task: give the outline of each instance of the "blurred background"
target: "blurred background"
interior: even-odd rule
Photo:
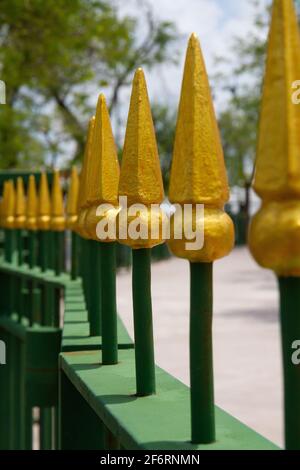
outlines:
[[[4,170],[17,168],[35,170],[57,168],[70,168],[71,163],[81,161],[86,137],[88,119],[94,113],[98,94],[104,91],[109,104],[116,141],[121,153],[130,95],[130,87],[134,70],[141,65],[146,71],[166,191],[167,192],[173,141],[186,45],[189,34],[196,31],[200,39],[210,78],[221,133],[232,194],[229,211],[243,220],[237,242],[243,243],[249,213],[256,209],[257,202],[250,189],[255,151],[257,126],[269,16],[270,0],[126,0],[58,0],[54,2],[41,0],[0,0],[0,77],[6,84],[7,104],[0,109],[0,168]]]
[[[58,168],[68,173],[72,163],[81,165],[89,118],[94,114],[99,93],[105,93],[110,110],[115,138],[121,159],[132,80],[135,68],[141,67],[145,69],[157,138],[166,194],[168,194],[168,183],[184,60],[188,37],[193,31],[199,36],[209,76],[222,139],[232,198],[227,208],[235,221],[237,245],[245,245],[249,216],[257,210],[259,201],[251,189],[270,11],[271,0],[57,0],[0,0],[0,79],[6,83],[6,105],[0,105],[0,171],[17,170],[39,171]],[[231,256],[217,264],[215,275],[215,362],[217,403],[249,425],[276,442],[282,445],[282,375],[279,342],[277,283],[271,273],[261,270],[250,257],[246,248],[238,248]],[[173,259],[153,267],[153,302],[158,364],[188,384],[188,301],[187,264]],[[129,273],[121,272],[118,280],[119,310],[129,331],[133,333]],[[129,250],[119,248],[118,266],[130,265]],[[153,250],[153,256],[160,259],[169,255],[164,245]],[[294,2],[300,14],[300,0]]]

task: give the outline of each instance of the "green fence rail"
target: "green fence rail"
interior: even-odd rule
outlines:
[[[3,294],[0,299],[0,335],[4,364],[0,365],[0,449],[150,449],[156,450],[277,449],[275,445],[216,406],[214,400],[212,329],[213,309],[213,263],[230,252],[234,244],[233,222],[223,209],[229,197],[225,166],[204,62],[197,38],[193,34],[188,45],[175,141],[168,199],[177,207],[169,219],[161,207],[164,193],[154,130],[144,74],[140,68],[134,77],[122,163],[120,170],[105,98],[100,94],[95,116],[91,118],[80,180],[74,167],[71,173],[66,211],[59,173],[55,171],[51,177],[51,189],[46,174],[41,174],[37,192],[35,175],[30,175],[26,184],[26,198],[23,178],[9,178],[4,181],[1,205],[2,249],[0,256],[0,281]],[[294,182],[300,180],[297,145],[288,147],[290,153],[282,152],[286,141],[298,142],[294,133],[299,111],[287,103],[286,128],[283,124],[278,146],[264,146],[264,142],[270,143],[269,111],[273,109],[271,127],[282,119],[282,96],[287,100],[287,75],[292,78],[300,46],[296,17],[291,0],[275,0],[269,44],[267,73],[261,125],[264,134],[260,143],[255,188],[265,202],[250,228],[250,247],[258,262],[276,272],[280,282],[285,391],[285,424],[287,449],[300,449],[299,366],[291,363],[291,341],[300,337],[299,315],[297,310],[299,293],[298,240],[292,227],[299,227],[298,204],[299,194]],[[155,365],[151,297],[151,257],[153,249],[162,246],[166,239],[172,253],[190,262],[190,388]],[[124,245],[132,256],[132,291],[134,330],[133,344],[117,313],[116,269],[118,244]],[[192,207],[188,217],[193,229],[204,234],[203,244],[191,250],[186,246],[191,240],[180,224],[181,217],[175,217],[187,203]],[[281,252],[274,226],[269,227],[269,211],[287,203],[291,227],[283,217],[280,228],[284,248]],[[131,211],[133,204],[138,204],[138,224]],[[197,204],[204,205],[203,212],[197,213]],[[169,238],[165,227],[173,229]],[[278,163],[274,170],[273,152]],[[268,240],[261,236],[261,225]]]

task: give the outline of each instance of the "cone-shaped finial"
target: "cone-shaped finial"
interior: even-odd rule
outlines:
[[[86,216],[85,227],[87,237],[91,239],[105,241],[109,242],[115,240],[114,236],[112,240],[105,232],[103,238],[99,232],[97,236],[96,229],[98,224],[102,219],[102,225],[108,218],[112,221],[113,215],[116,219],[118,204],[119,166],[116,147],[113,135],[108,111],[104,95],[101,94],[98,100],[95,119],[91,149],[89,156],[87,175],[87,198],[88,212]],[[102,204],[111,205],[110,210],[106,209],[100,214],[96,216],[97,208]]]
[[[183,226],[183,219],[187,223],[187,213],[184,219],[173,217],[171,221],[171,240],[169,244],[171,249],[175,255],[188,259],[193,262],[211,262],[226,255],[232,250],[234,243],[234,233],[232,221],[223,211],[224,204],[229,198],[229,192],[223,152],[206,69],[199,42],[194,33],[188,43],[177,123],[170,182],[169,198],[171,202],[181,204],[193,204],[193,214],[189,215],[190,231],[204,232],[204,244],[196,249],[187,249],[188,241],[185,236],[186,231]],[[204,216],[196,216],[196,204],[204,204]],[[179,229],[182,233],[181,241],[174,235]]]
[[[38,202],[36,186],[35,179],[34,175],[30,175],[29,178],[28,190],[27,195],[27,201],[26,224],[26,228],[29,230],[37,230],[37,226],[38,206]]]
[[[223,153],[218,127],[214,110],[208,78],[199,42],[194,33],[189,40],[185,64],[183,81],[180,100],[171,172],[169,196],[172,203],[198,203],[209,204],[222,207],[229,197],[228,185]]]
[[[271,25],[268,42],[267,57],[259,131],[254,186],[255,191],[260,195],[263,201],[262,207],[251,222],[249,234],[249,247],[256,261],[262,266],[273,270],[280,276],[300,276],[300,158],[300,105],[293,102],[293,93],[292,84],[300,78],[300,38],[296,13],[293,0],[275,0],[273,4]]]
[[[119,187],[119,196],[127,196],[128,200],[128,204],[141,203],[146,204],[157,203],[161,203],[164,197],[163,185],[159,159],[154,128],[146,84],[144,74],[142,69],[138,69],[135,74],[134,78],[124,146]]]
[[[130,216],[126,219],[127,208],[122,207],[118,219],[118,238],[120,242],[135,249],[144,248],[151,248],[164,242],[162,228],[166,217],[159,206],[164,198],[163,184],[154,128],[144,73],[142,69],[138,69],[134,77],[122,160],[119,188],[119,197],[127,197],[127,206],[143,204],[144,208],[140,211],[140,215],[134,221]],[[140,227],[139,233],[132,234],[130,229],[131,223],[136,224]],[[150,209],[151,204],[157,205],[156,209]]]
[[[118,205],[119,166],[116,147],[113,135],[108,111],[104,95],[102,93],[98,100],[94,128],[89,165],[88,166],[88,188],[87,193],[88,205],[96,203],[109,203],[114,205]]]
[[[293,0],[274,0],[272,19],[268,45],[266,71],[265,75],[258,142],[254,188],[262,198],[277,199],[290,196],[300,197],[300,106],[293,103],[292,96],[293,91],[292,85],[295,81],[300,79],[300,38],[296,13]]]
[[[5,227],[5,223],[6,209],[7,201],[8,181],[4,181],[3,186],[3,190],[1,204],[1,227]]]
[[[6,184],[4,192],[3,209],[3,225],[5,228],[12,229],[14,228],[15,218],[15,205],[16,201],[14,184],[12,180],[8,180]]]
[[[77,214],[78,206],[79,181],[78,171],[75,165],[74,167],[73,165],[71,173],[69,190],[68,195],[66,211],[67,213],[67,228],[71,230],[76,226],[78,217],[78,212]]]
[[[88,163],[90,160],[91,148],[92,144],[95,121],[94,115],[89,122],[87,139],[85,148],[82,167],[80,177],[79,191],[78,198],[78,219],[77,223],[76,230],[80,236],[86,238],[85,229],[85,222],[87,210],[87,192],[88,182],[87,178],[88,174]]]
[[[38,228],[41,230],[50,230],[50,223],[51,207],[49,189],[47,177],[46,173],[42,173],[41,176],[39,190],[38,213]]]
[[[55,170],[53,174],[52,190],[51,195],[51,217],[50,226],[51,230],[56,231],[63,231],[65,228],[64,202],[63,198],[63,194],[60,181],[60,174],[58,170]]]
[[[17,178],[16,195],[16,200],[15,221],[15,228],[19,228],[20,229],[25,227],[26,215],[26,204],[24,188],[23,178],[19,177]]]

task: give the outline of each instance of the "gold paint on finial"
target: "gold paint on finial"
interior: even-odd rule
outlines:
[[[16,198],[15,219],[15,228],[16,228],[20,229],[25,228],[26,216],[26,202],[25,198],[24,187],[23,178],[19,177],[17,179],[16,194]]]
[[[68,195],[66,211],[67,213],[67,219],[66,223],[69,230],[73,230],[76,226],[78,218],[78,203],[79,183],[79,179],[78,172],[76,166],[73,166],[72,168],[70,180],[70,185]]]
[[[12,180],[8,180],[4,189],[3,208],[3,226],[7,229],[12,229],[14,228],[15,218],[15,201],[16,203],[14,184]]]
[[[34,175],[30,175],[29,178],[28,190],[27,195],[27,201],[26,224],[26,228],[33,231],[37,230],[38,203],[38,199],[37,194],[35,179]]]
[[[292,102],[292,85],[300,76],[300,38],[296,12],[292,0],[274,0],[272,18],[268,42],[267,57],[260,122],[254,185],[254,189],[262,199],[262,207],[251,222],[249,233],[249,247],[256,261],[262,266],[272,270],[281,276],[300,276],[300,122],[300,107]]]
[[[55,170],[53,174],[53,178],[51,196],[51,215],[50,226],[51,230],[56,231],[64,231],[65,227],[65,222],[64,205],[63,194],[60,182],[60,174],[58,170]]]
[[[110,238],[107,234],[102,238],[100,233],[96,233],[96,226],[101,220],[104,226],[106,222],[111,224],[116,222],[116,217],[119,210],[118,203],[118,194],[119,176],[120,172],[116,147],[111,126],[110,119],[104,95],[101,94],[98,100],[95,119],[91,149],[89,156],[87,176],[87,202],[88,210],[85,221],[85,231],[88,238],[98,241],[110,242],[116,240],[116,237]],[[106,204],[108,205],[99,216],[96,215],[97,208],[101,204]]]
[[[119,234],[118,238],[121,243],[128,245],[135,249],[142,248],[150,248],[156,245],[163,243],[162,230],[162,226],[166,216],[160,208],[150,211],[151,204],[161,204],[164,198],[164,192],[156,139],[145,78],[142,69],[138,69],[134,77],[123,154],[121,169],[119,188],[119,197],[127,196],[127,206],[135,204],[142,204],[148,209],[140,212],[140,220],[141,232],[143,230],[143,226],[147,228],[148,235],[147,239],[142,239],[134,240],[130,238],[130,233],[126,240],[119,236],[121,232],[125,233],[132,220],[129,216],[127,226],[122,226],[124,217],[123,216],[127,208],[122,208],[119,214],[119,219],[118,224]],[[156,227],[159,234],[157,238],[151,238],[151,226]]]
[[[39,190],[38,213],[38,230],[50,230],[50,225],[51,207],[49,190],[47,177],[46,173],[42,173],[41,176]]]
[[[88,182],[87,178],[88,174],[88,162],[90,161],[90,157],[95,121],[94,115],[89,122],[87,139],[85,147],[82,167],[80,177],[79,183],[78,206],[78,219],[76,227],[76,231],[82,238],[87,238],[85,231],[85,221],[87,213],[87,192]]]
[[[3,190],[1,202],[1,227],[5,228],[5,219],[7,200],[7,195],[8,187],[7,185],[8,181],[4,181],[3,186]]]
[[[199,42],[194,33],[188,43],[177,123],[170,182],[169,200],[184,207],[184,204],[204,204],[204,246],[198,250],[187,250],[186,245],[189,241],[182,233],[182,239],[175,239],[174,233],[182,232],[182,224],[178,217],[172,216],[171,221],[171,236],[174,235],[169,242],[170,249],[176,256],[187,259],[193,262],[212,262],[227,255],[234,247],[234,230],[232,221],[222,208],[229,198],[229,191],[222,147],[207,74]],[[191,224],[195,230],[203,225],[203,220],[197,220],[196,213],[196,207],[193,207]]]

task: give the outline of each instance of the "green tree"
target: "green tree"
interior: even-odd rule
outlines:
[[[118,106],[122,89],[130,84],[134,69],[140,66],[150,68],[172,59],[174,54],[169,53],[177,35],[173,24],[165,21],[158,21],[145,1],[139,2],[138,17],[120,16],[118,0],[58,0],[54,1],[36,0],[0,0],[0,78],[5,81],[7,92],[7,105],[0,108],[0,166],[4,168],[32,166],[37,162],[47,162],[54,165],[58,156],[64,156],[68,161],[81,158],[84,146],[88,119],[96,107],[89,97],[96,96],[100,90],[108,93],[111,113],[115,112]]]
[[[238,37],[234,39],[232,50],[232,60],[233,66],[229,74],[218,74],[215,82],[221,86],[223,92],[229,93],[226,105],[219,116],[219,121],[222,137],[225,156],[231,186],[238,186],[245,188],[245,196],[241,204],[241,209],[245,214],[246,222],[249,218],[250,190],[253,177],[254,162],[256,150],[257,137],[264,70],[266,57],[267,37],[270,24],[271,2],[267,7],[263,6],[260,0],[252,0],[255,13],[252,32],[245,37]],[[296,0],[295,5],[300,10],[300,1]],[[219,59],[219,66],[223,64]]]

